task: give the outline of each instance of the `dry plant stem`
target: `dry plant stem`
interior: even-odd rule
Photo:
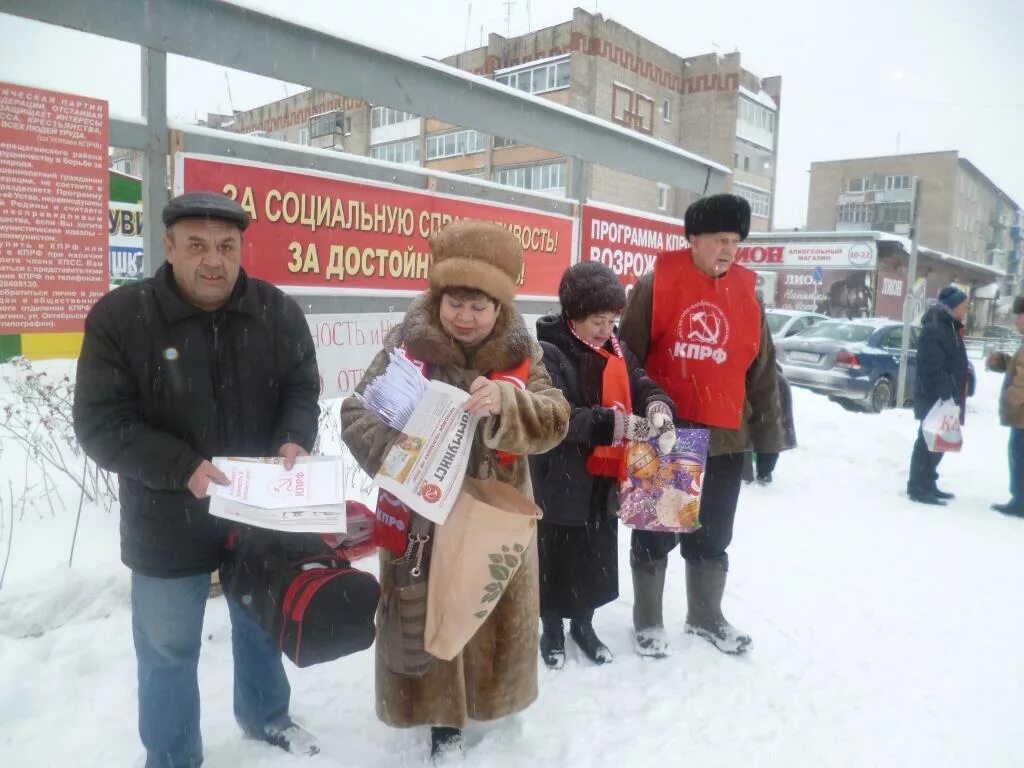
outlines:
[[[74,531],[69,554],[68,567],[71,568],[74,554],[81,517],[85,499],[84,489],[80,494],[79,504],[76,516]],[[83,460],[82,477],[82,481],[83,487],[88,467],[88,460]]]

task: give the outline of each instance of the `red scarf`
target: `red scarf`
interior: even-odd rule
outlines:
[[[625,415],[632,414],[631,390],[628,370],[618,338],[613,334],[610,338],[613,354],[580,338],[571,320],[567,326],[575,338],[606,360],[602,377],[602,406],[619,410]],[[621,443],[613,446],[596,446],[587,460],[587,469],[592,475],[615,478],[620,482],[626,480],[626,446]]]

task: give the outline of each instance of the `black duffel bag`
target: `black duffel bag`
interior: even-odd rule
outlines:
[[[223,592],[257,622],[296,666],[304,668],[370,648],[375,638],[374,620],[380,595],[379,584],[374,576],[354,568],[317,534],[277,532],[243,525],[232,532],[227,543],[228,552],[220,571]]]

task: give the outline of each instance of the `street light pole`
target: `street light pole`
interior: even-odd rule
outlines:
[[[906,400],[906,388],[907,370],[911,333],[911,328],[913,321],[912,310],[916,305],[916,299],[913,294],[913,290],[916,279],[916,274],[918,254],[918,236],[917,232],[918,212],[918,207],[921,183],[919,179],[915,178],[910,230],[911,244],[907,275],[907,281],[903,309],[903,327],[897,386],[897,394],[896,401],[897,407],[902,407]]]

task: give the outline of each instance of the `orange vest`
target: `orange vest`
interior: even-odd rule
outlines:
[[[696,267],[690,249],[659,253],[654,270],[651,342],[646,363],[647,371],[675,402],[678,417],[712,427],[740,429],[746,396],[746,373],[759,353],[762,325],[761,308],[755,293],[756,276],[753,271],[735,264],[721,277],[711,279]]]

